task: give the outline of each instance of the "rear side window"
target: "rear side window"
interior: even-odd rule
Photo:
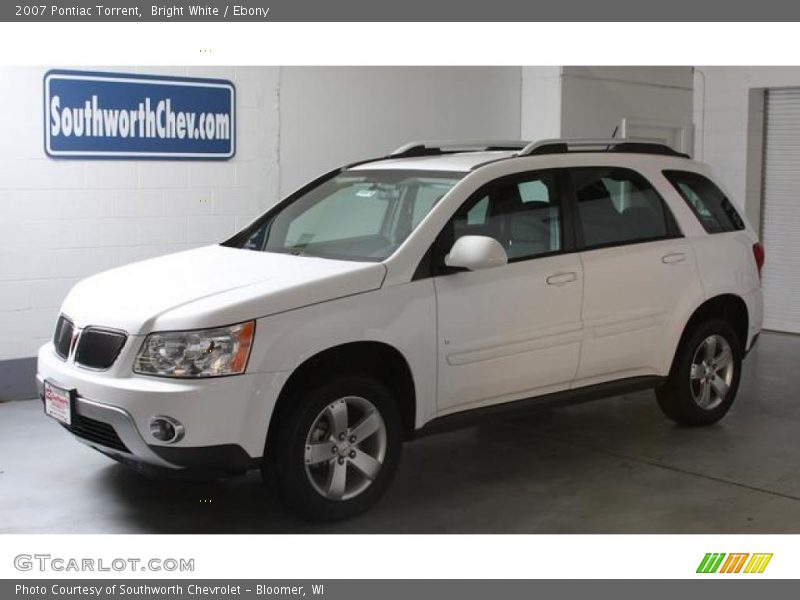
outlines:
[[[665,176],[688,204],[708,234],[741,230],[745,228],[744,222],[725,194],[711,180],[700,174],[692,172],[676,171],[664,171]]]
[[[583,234],[584,247],[589,248],[640,242],[666,238],[675,233],[661,197],[647,181],[637,173],[626,169],[599,167],[571,169],[570,174],[578,208],[578,221]]]

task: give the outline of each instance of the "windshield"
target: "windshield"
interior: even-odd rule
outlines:
[[[252,250],[360,261],[380,261],[390,256],[403,242],[442,197],[463,177],[463,173],[401,170],[353,170],[342,172],[296,198],[284,206],[275,208],[225,245]]]

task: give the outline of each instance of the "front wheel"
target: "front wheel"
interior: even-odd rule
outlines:
[[[278,423],[276,443],[267,448],[273,454],[265,464],[269,481],[274,481],[285,506],[308,518],[319,520],[336,520],[351,517],[366,510],[379,500],[393,478],[402,446],[402,423],[395,399],[381,382],[368,376],[335,376],[311,387],[290,400],[294,403]]]
[[[679,424],[694,426],[711,424],[721,419],[731,407],[737,393],[741,371],[742,345],[732,327],[725,320],[713,319],[703,323],[692,332],[678,350],[673,367],[666,384],[656,390],[659,405],[664,413]]]

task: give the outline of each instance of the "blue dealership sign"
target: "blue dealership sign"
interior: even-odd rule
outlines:
[[[132,159],[229,159],[235,154],[235,89],[232,82],[225,80],[57,70],[51,70],[44,76],[45,150],[48,156],[59,158]]]

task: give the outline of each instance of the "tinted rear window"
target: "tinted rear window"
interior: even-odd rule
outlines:
[[[716,233],[740,230],[745,228],[744,222],[732,204],[722,191],[711,180],[700,174],[692,172],[676,171],[664,171],[665,176],[685,200],[708,233]]]
[[[572,185],[578,204],[578,220],[582,230],[585,248],[590,248],[668,238],[671,233],[665,206],[656,190],[640,175],[633,171],[612,167],[571,168]]]

